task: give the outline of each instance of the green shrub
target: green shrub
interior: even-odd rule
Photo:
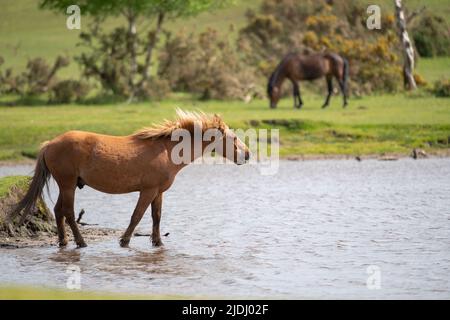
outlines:
[[[79,101],[86,96],[89,92],[89,86],[83,82],[76,80],[64,80],[59,82],[53,86],[51,92],[52,94],[51,101],[57,103],[69,103],[75,101]]]
[[[146,82],[139,91],[137,95],[141,98],[145,98],[157,100],[160,100],[166,97],[171,91],[170,83],[165,79],[153,77]]]
[[[61,68],[66,67],[69,63],[69,59],[62,56],[58,56],[53,65],[49,65],[46,60],[40,57],[30,59],[27,63],[25,71],[16,75],[10,67],[4,72],[6,73],[0,72],[0,92],[7,94],[13,93],[14,94],[18,94],[22,97],[36,96],[41,94],[48,93],[58,81],[56,75]]]
[[[443,79],[439,80],[434,83],[434,87],[432,89],[432,93],[438,97],[450,97],[450,78],[448,79]]]
[[[423,57],[446,56],[450,55],[450,29],[445,19],[432,13],[426,13],[417,23],[412,30],[413,39],[418,53]]]
[[[160,52],[158,73],[161,78],[167,80],[172,90],[177,91],[185,91],[198,94],[201,99],[242,99],[247,101],[256,95],[262,95],[262,88],[259,84],[253,68],[245,63],[240,57],[235,47],[226,39],[220,37],[218,31],[213,29],[209,29],[197,35],[180,32],[174,37],[169,33],[165,46]]]
[[[101,20],[96,20],[89,28],[88,30],[80,34],[81,45],[89,48],[74,59],[80,64],[82,71],[84,77],[98,82],[103,90],[102,95],[113,95],[120,98],[139,99],[154,98],[161,99],[169,92],[167,83],[158,79],[153,79],[151,69],[153,65],[151,62],[151,54],[155,42],[157,38],[154,30],[150,30],[146,36],[130,35],[129,30],[124,27],[117,27],[112,30],[105,30],[101,28]]]

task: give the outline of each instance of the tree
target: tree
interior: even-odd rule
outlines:
[[[127,81],[130,88],[129,93],[129,100],[131,101],[139,91],[147,85],[150,78],[152,62],[153,52],[156,45],[164,23],[167,19],[176,19],[182,17],[195,15],[201,12],[221,7],[230,2],[230,0],[81,0],[77,2],[81,10],[81,15],[89,15],[101,20],[114,16],[121,16],[125,18],[127,22],[127,28],[126,39],[128,67],[127,69],[128,77]],[[73,0],[40,0],[40,7],[44,9],[48,9],[60,12],[65,12],[68,6],[73,4]],[[145,28],[138,30],[139,21],[145,20],[154,22],[154,26]],[[142,33],[147,33],[143,45],[143,50],[137,50],[140,43],[139,36]]]
[[[404,78],[405,87],[410,90],[416,89],[417,87],[414,76],[415,52],[408,34],[406,26],[406,22],[407,20],[404,13],[401,0],[394,0],[395,6],[397,23],[398,31],[403,50],[404,60],[403,72]]]

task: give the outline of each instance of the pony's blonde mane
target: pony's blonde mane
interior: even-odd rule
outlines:
[[[175,129],[185,129],[191,131],[193,130],[194,126],[201,124],[202,131],[215,128],[220,130],[223,132],[227,127],[219,115],[208,115],[202,112],[184,111],[178,108],[176,111],[177,116],[175,120],[165,120],[159,124],[154,124],[150,127],[143,128],[134,134],[135,137],[139,139],[155,139],[163,137],[169,137]]]

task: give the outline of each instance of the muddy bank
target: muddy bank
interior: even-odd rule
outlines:
[[[416,159],[433,158],[450,158],[450,149],[437,150],[429,151],[425,151],[422,149],[414,149],[409,153],[389,153],[379,154],[357,155],[350,155],[328,154],[320,155],[314,154],[296,155],[292,155],[280,156],[280,159],[292,161],[300,161],[323,160],[355,160],[359,161],[364,160],[379,160],[383,161],[403,159],[410,158]]]
[[[30,177],[24,176],[8,176],[0,179],[0,247],[13,248],[43,246],[57,245],[57,240],[56,223],[52,213],[46,205],[42,198],[38,199],[37,204],[32,214],[22,218],[22,214],[17,216],[12,215],[13,208],[24,195],[28,187]],[[80,229],[85,238],[90,242],[104,239],[110,237],[119,235],[119,231],[111,229],[101,228],[85,225],[80,221]],[[68,230],[69,239],[72,240],[70,231]]]
[[[0,166],[9,166],[26,165],[35,165],[36,162],[35,159],[27,158],[21,158],[17,159],[5,160],[0,160]]]
[[[449,149],[433,150],[429,150],[425,151],[422,149],[412,149],[410,153],[394,153],[372,154],[365,154],[361,155],[353,154],[292,154],[279,156],[281,160],[298,161],[323,160],[366,160],[373,159],[377,160],[415,158],[415,152],[417,157],[418,158],[450,158],[450,147]],[[22,158],[24,159],[10,160],[0,160],[0,166],[35,165],[35,160],[28,158]],[[417,150],[425,152],[419,152],[418,157],[417,154]]]
[[[0,235],[0,248],[9,248],[13,249],[18,248],[41,247],[54,246],[58,246],[58,238],[56,234],[42,232],[32,236],[21,236],[9,237]],[[118,243],[121,232],[120,230],[105,228],[100,228],[89,226],[79,226],[81,232],[85,240],[88,244],[113,238],[117,238],[117,243]],[[72,234],[66,225],[69,242],[70,247],[74,242]]]
[[[28,188],[30,178],[26,176],[8,176],[0,179],[0,237],[33,237],[42,234],[56,234],[56,229],[54,225],[54,219],[50,211],[43,200],[39,198],[34,209],[29,215],[25,216],[21,213],[13,216],[13,211],[15,206],[24,196]]]

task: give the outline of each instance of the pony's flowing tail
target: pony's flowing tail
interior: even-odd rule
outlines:
[[[343,92],[346,97],[348,97],[348,88],[349,70],[349,63],[347,59],[345,58],[343,58],[344,63],[343,70]]]
[[[44,186],[47,186],[47,192],[48,190],[48,182],[51,176],[51,174],[47,167],[45,162],[44,155],[47,145],[45,142],[42,146],[38,156],[37,161],[35,168],[34,175],[30,184],[29,188],[24,197],[14,208],[11,215],[11,218],[17,217],[23,211],[21,218],[20,223],[24,222],[26,218],[33,210],[39,197],[41,197]]]

